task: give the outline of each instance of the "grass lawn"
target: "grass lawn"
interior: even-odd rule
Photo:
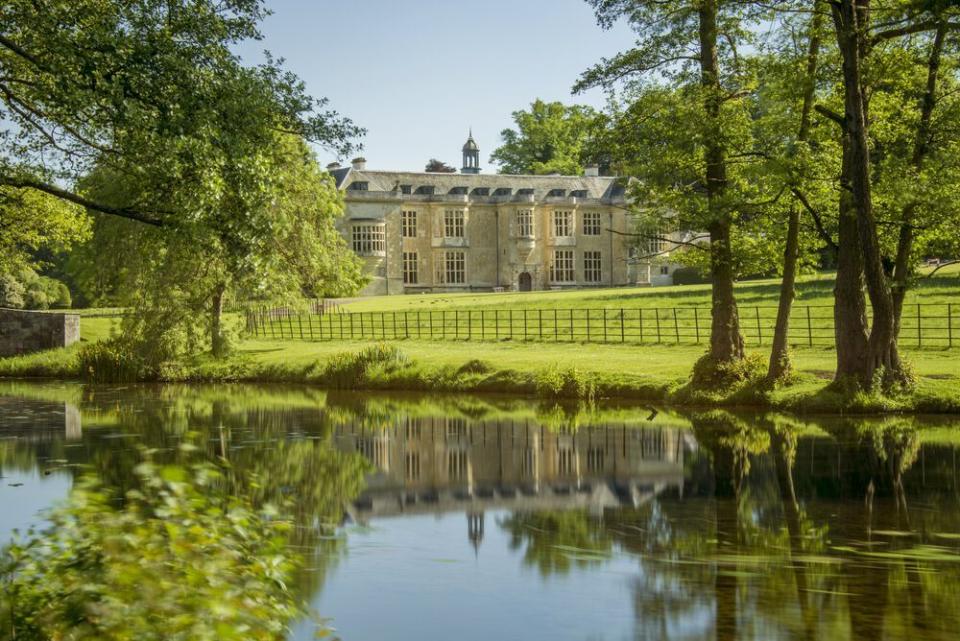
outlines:
[[[528,309],[535,308],[551,309],[584,308],[606,309],[635,308],[710,307],[710,284],[665,287],[588,289],[537,292],[425,294],[382,296],[349,299],[344,305],[346,311],[389,311],[500,308]],[[943,268],[931,278],[921,278],[907,296],[906,303],[942,304],[953,303],[960,307],[960,264]],[[823,273],[798,279],[796,305],[833,305],[833,273]],[[744,307],[777,305],[780,283],[779,278],[739,282],[736,288],[738,303]],[[930,268],[921,268],[921,276],[930,272]]]
[[[625,344],[613,343],[435,340],[404,339],[385,341],[400,351],[375,355],[369,348],[380,343],[370,340],[311,341],[256,339],[243,340],[232,358],[217,363],[204,356],[189,363],[174,364],[164,380],[203,381],[268,381],[303,382],[338,389],[350,389],[517,393],[557,398],[582,396],[588,388],[603,396],[702,406],[745,405],[814,412],[898,411],[960,413],[960,331],[953,350],[930,346],[919,349],[903,340],[902,351],[917,377],[917,391],[897,397],[843,396],[826,388],[835,367],[833,348],[797,346],[792,350],[796,375],[792,385],[768,391],[749,384],[737,389],[703,392],[686,385],[693,365],[706,349],[704,344]],[[349,302],[347,311],[405,311],[432,305],[432,309],[559,308],[708,305],[708,285],[646,289],[586,290],[524,294],[448,294],[367,298]],[[0,359],[0,376],[79,377],[78,346],[21,357]],[[956,300],[960,322],[960,267],[952,267],[922,281],[909,300],[943,304]],[[798,304],[832,304],[832,281],[829,275],[804,279],[799,288]],[[770,280],[742,283],[737,287],[741,305],[774,304],[779,283]],[[119,319],[93,314],[81,319],[82,343],[108,338]],[[767,344],[749,348],[764,363],[769,351]]]

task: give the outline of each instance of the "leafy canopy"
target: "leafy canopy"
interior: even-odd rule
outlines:
[[[499,164],[499,172],[507,174],[546,174],[581,175],[587,162],[598,162],[597,154],[590,146],[592,132],[601,120],[600,115],[592,107],[579,105],[565,105],[559,102],[548,103],[538,99],[531,104],[530,110],[519,110],[512,113],[517,129],[505,129],[500,133],[504,143],[492,153],[490,160]]]

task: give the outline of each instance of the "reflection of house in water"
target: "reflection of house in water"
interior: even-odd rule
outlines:
[[[360,452],[378,468],[369,480],[367,490],[355,504],[359,517],[462,510],[478,516],[487,508],[530,509],[576,507],[596,509],[625,505],[638,505],[670,486],[683,490],[683,432],[678,428],[657,427],[601,426],[583,427],[576,431],[549,429],[528,421],[471,421],[439,418],[407,419],[381,430],[348,425],[337,426],[335,438],[338,448]],[[482,515],[471,527],[478,538],[482,537]]]

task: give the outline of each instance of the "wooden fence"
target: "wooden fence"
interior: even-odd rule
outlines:
[[[253,338],[324,341],[351,340],[393,340],[540,341],[545,342],[699,344],[709,340],[711,320],[710,309],[697,307],[574,309],[456,309],[438,311],[346,312],[341,307],[332,306],[306,312],[283,309],[246,309],[246,330]],[[902,346],[929,347],[953,347],[957,338],[960,342],[960,304],[911,304],[904,307],[900,340]],[[833,306],[793,306],[789,337],[791,345],[828,346],[834,343]],[[772,306],[740,306],[741,329],[747,344],[768,345],[773,337],[777,308]]]

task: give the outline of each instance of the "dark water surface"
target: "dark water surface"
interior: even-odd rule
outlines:
[[[712,412],[682,414],[629,406],[561,407],[520,400],[354,395],[299,388],[239,386],[94,388],[0,382],[0,543],[16,529],[43,522],[38,512],[63,499],[85,469],[119,492],[132,488],[142,445],[173,456],[184,438],[199,444],[202,456],[260,478],[262,499],[290,498],[299,525],[294,545],[309,561],[294,587],[345,641],[537,639],[595,641],[654,639],[960,639],[960,494],[957,483],[960,418],[819,419]],[[310,640],[316,627],[303,622],[291,638]]]

